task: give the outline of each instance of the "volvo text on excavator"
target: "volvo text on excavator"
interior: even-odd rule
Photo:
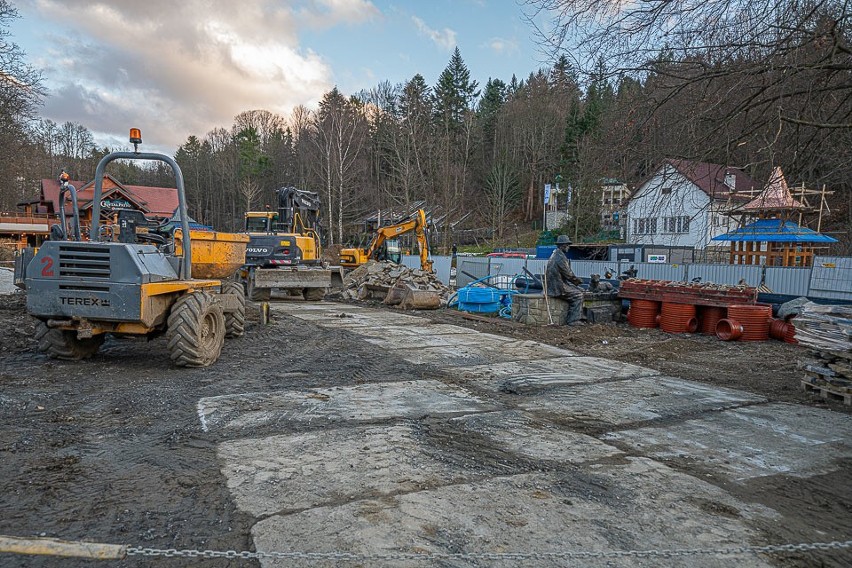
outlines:
[[[427,235],[427,223],[426,214],[423,209],[419,209],[406,220],[396,224],[379,227],[366,248],[345,248],[340,251],[340,265],[346,268],[355,268],[365,263],[369,260],[378,260],[377,255],[387,241],[412,231],[414,232],[418,242],[421,268],[427,271],[432,271],[432,262],[429,258],[429,249]]]

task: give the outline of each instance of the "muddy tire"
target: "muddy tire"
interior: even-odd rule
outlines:
[[[322,288],[305,288],[303,291],[304,299],[307,301],[322,301],[326,294],[326,289]]]
[[[225,332],[226,337],[240,337],[244,335],[246,314],[244,289],[242,284],[238,282],[224,282],[221,287],[221,294],[230,294],[238,297],[239,306],[235,312],[224,312]]]
[[[44,321],[39,321],[36,327],[35,338],[38,343],[38,350],[52,358],[66,360],[79,360],[89,358],[96,354],[105,339],[105,335],[101,334],[85,339],[78,339],[76,332],[72,331],[49,328]]]
[[[207,367],[219,358],[224,343],[225,333],[225,319],[221,308],[210,294],[203,292],[193,292],[180,297],[173,305],[168,319],[167,340],[171,360],[178,366],[191,367]]]
[[[267,288],[255,288],[253,275],[250,275],[246,285],[246,296],[253,301],[260,302],[265,301],[269,301],[271,297],[271,289]]]

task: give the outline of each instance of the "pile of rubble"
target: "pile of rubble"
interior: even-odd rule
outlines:
[[[438,279],[434,273],[408,267],[390,262],[370,261],[345,276],[340,297],[347,300],[382,300],[385,304],[398,306],[404,309],[436,309],[446,305],[452,291]]]

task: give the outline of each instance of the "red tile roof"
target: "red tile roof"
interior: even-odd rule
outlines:
[[[146,215],[154,217],[170,217],[178,206],[177,188],[123,185],[109,175],[105,175],[103,189],[104,197],[116,194],[122,195],[140,208]],[[41,184],[43,200],[50,204],[51,214],[59,211],[59,183],[57,179],[42,179]],[[77,189],[78,199],[78,204],[81,210],[91,208],[94,195],[94,182],[69,181]],[[70,195],[66,200],[66,213],[71,214]]]

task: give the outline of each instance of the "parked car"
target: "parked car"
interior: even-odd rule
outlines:
[[[526,253],[520,252],[494,252],[486,255],[487,257],[492,258],[522,258],[524,259],[534,257]]]

